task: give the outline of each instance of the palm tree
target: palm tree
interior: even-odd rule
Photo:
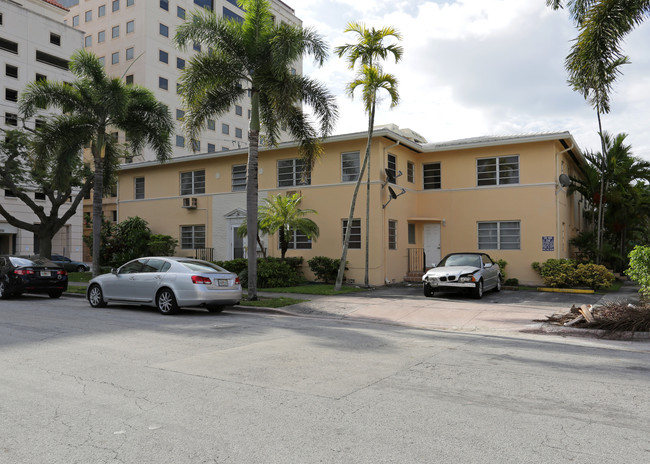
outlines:
[[[113,184],[114,169],[129,148],[130,156],[139,154],[146,144],[152,147],[159,161],[167,160],[171,153],[170,135],[174,127],[172,118],[167,107],[158,101],[149,90],[138,86],[124,84],[120,79],[107,76],[104,67],[95,55],[84,50],[80,50],[71,55],[70,70],[76,78],[71,84],[61,82],[37,81],[29,84],[21,95],[19,105],[21,113],[27,118],[31,117],[41,108],[56,108],[62,110],[63,115],[59,116],[53,135],[58,139],[80,140],[84,144],[89,144],[93,160],[94,175],[92,224],[93,228],[92,271],[94,276],[100,274],[100,240],[102,220],[102,201],[104,194]],[[128,147],[121,145],[110,136],[110,131],[121,130],[128,134]]]
[[[340,58],[346,55],[350,70],[354,68],[359,60],[361,67],[356,76],[355,80],[348,84],[348,94],[352,97],[357,87],[362,87],[362,97],[364,104],[364,108],[368,115],[368,139],[363,163],[354,190],[344,240],[341,260],[335,286],[335,290],[340,290],[342,285],[356,200],[362,178],[367,166],[368,170],[366,205],[366,225],[365,286],[369,287],[369,278],[368,274],[369,260],[370,171],[370,154],[373,132],[377,98],[377,92],[382,89],[388,91],[391,101],[391,108],[395,107],[399,100],[396,78],[392,74],[384,73],[380,65],[381,61],[392,55],[396,63],[400,61],[403,53],[403,48],[396,44],[385,44],[386,40],[391,37],[401,41],[401,35],[397,30],[391,27],[385,27],[381,29],[367,28],[363,23],[350,23],[344,32],[352,32],[356,34],[357,42],[337,47],[335,51]]]
[[[322,65],[327,55],[327,47],[322,38],[311,29],[285,24],[275,25],[268,0],[239,0],[239,4],[246,12],[242,23],[222,17],[208,11],[193,13],[190,19],[177,28],[175,43],[182,48],[194,43],[204,44],[204,50],[194,56],[183,72],[180,93],[187,110],[184,123],[190,139],[194,139],[209,119],[223,115],[235,104],[245,99],[248,93],[251,99],[251,116],[249,124],[246,204],[248,224],[258,224],[258,153],[261,128],[268,145],[275,145],[279,139],[281,127],[286,127],[289,134],[300,143],[300,152],[308,170],[323,150],[318,139],[331,133],[337,114],[334,98],[325,87],[310,78],[292,73],[290,67],[306,53],[313,55],[317,64]],[[248,266],[249,280],[248,299],[257,300],[256,233],[248,235],[249,262]],[[309,104],[319,124],[317,129],[300,107],[302,103]]]
[[[650,15],[650,0],[565,0],[546,0],[547,5],[555,9],[562,8],[564,4],[568,7],[571,17],[579,29],[579,34],[566,60],[566,67],[569,73],[569,82],[575,91],[579,92],[596,109],[602,153],[607,151],[603,134],[601,115],[610,111],[609,97],[616,79],[621,74],[620,67],[629,62],[627,56],[622,54],[621,44],[626,36]],[[601,183],[598,216],[597,246],[600,250],[602,240],[604,183]]]

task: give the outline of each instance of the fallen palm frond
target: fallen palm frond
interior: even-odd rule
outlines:
[[[633,305],[623,302],[612,302],[593,309],[590,305],[583,305],[580,307],[573,306],[567,313],[560,313],[547,316],[547,320],[538,320],[535,322],[546,322],[555,325],[570,326],[576,328],[584,328],[604,330],[610,332],[650,332],[650,305],[646,304],[637,305]]]

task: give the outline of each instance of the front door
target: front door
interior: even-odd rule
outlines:
[[[438,264],[441,258],[440,246],[441,242],[441,234],[440,223],[424,224],[424,250],[426,262],[424,267],[428,268]]]

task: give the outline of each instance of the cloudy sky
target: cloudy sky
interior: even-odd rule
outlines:
[[[432,142],[484,135],[504,135],[569,130],[582,149],[599,151],[596,115],[592,108],[566,84],[564,61],[576,32],[566,11],[552,11],[542,0],[283,0],[292,7],[305,26],[314,27],[333,47],[354,41],[354,36],[342,32],[349,21],[362,21],[369,26],[381,27],[388,25],[396,27],[403,35],[404,59],[397,65],[386,65],[386,69],[398,76],[401,104],[391,111],[386,103],[379,106],[376,118],[376,125],[392,123],[415,130]],[[604,117],[604,129],[613,133],[626,132],[636,155],[650,160],[650,20],[629,35],[624,51],[633,62],[623,68],[624,74],[617,82],[612,100],[612,111]],[[345,84],[354,77],[344,61],[332,56],[323,68],[315,68],[309,59],[304,62],[304,72],[326,84],[337,96],[341,116],[334,133],[343,133],[366,130],[367,122],[359,96],[352,101],[345,93]]]

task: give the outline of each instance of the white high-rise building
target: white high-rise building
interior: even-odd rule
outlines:
[[[210,121],[193,146],[182,131],[181,120],[184,114],[180,98],[177,92],[177,83],[182,71],[196,50],[200,50],[200,43],[183,51],[176,48],[173,42],[176,28],[196,9],[205,8],[230,18],[243,19],[244,12],[238,7],[235,0],[69,0],[70,11],[66,16],[67,24],[84,32],[84,46],[102,59],[109,75],[122,78],[128,83],[134,83],[150,89],[160,101],[167,105],[176,121],[176,133],[172,135],[173,156],[177,157],[197,152],[212,152],[242,148],[248,145],[248,131],[250,108],[250,100],[246,97],[220,119]],[[276,21],[294,24],[302,24],[291,8],[281,1],[272,0],[272,10]],[[126,161],[152,160],[154,153],[146,148],[142,157]],[[296,73],[302,73],[302,62],[297,62]],[[125,142],[125,134],[121,133],[117,135],[121,142]]]
[[[68,11],[62,4],[53,0],[23,0],[19,2],[8,0],[0,0],[0,72],[2,72],[0,104],[1,111],[0,126],[3,130],[17,129],[23,124],[18,111],[18,96],[28,83],[40,79],[69,82],[74,78],[68,69],[68,60],[73,52],[83,46],[83,33],[65,24],[64,18]],[[33,233],[13,227],[0,215],[0,253],[28,255],[38,253],[38,240]],[[53,252],[67,255],[76,260],[82,258],[82,212],[80,207],[77,212],[59,232],[53,242]],[[7,211],[22,221],[32,224],[39,222],[36,214],[8,190],[2,189],[0,193],[0,202]],[[49,205],[45,196],[35,188],[32,194],[35,203],[49,211]],[[33,128],[39,120],[38,116],[25,122],[26,127]]]

